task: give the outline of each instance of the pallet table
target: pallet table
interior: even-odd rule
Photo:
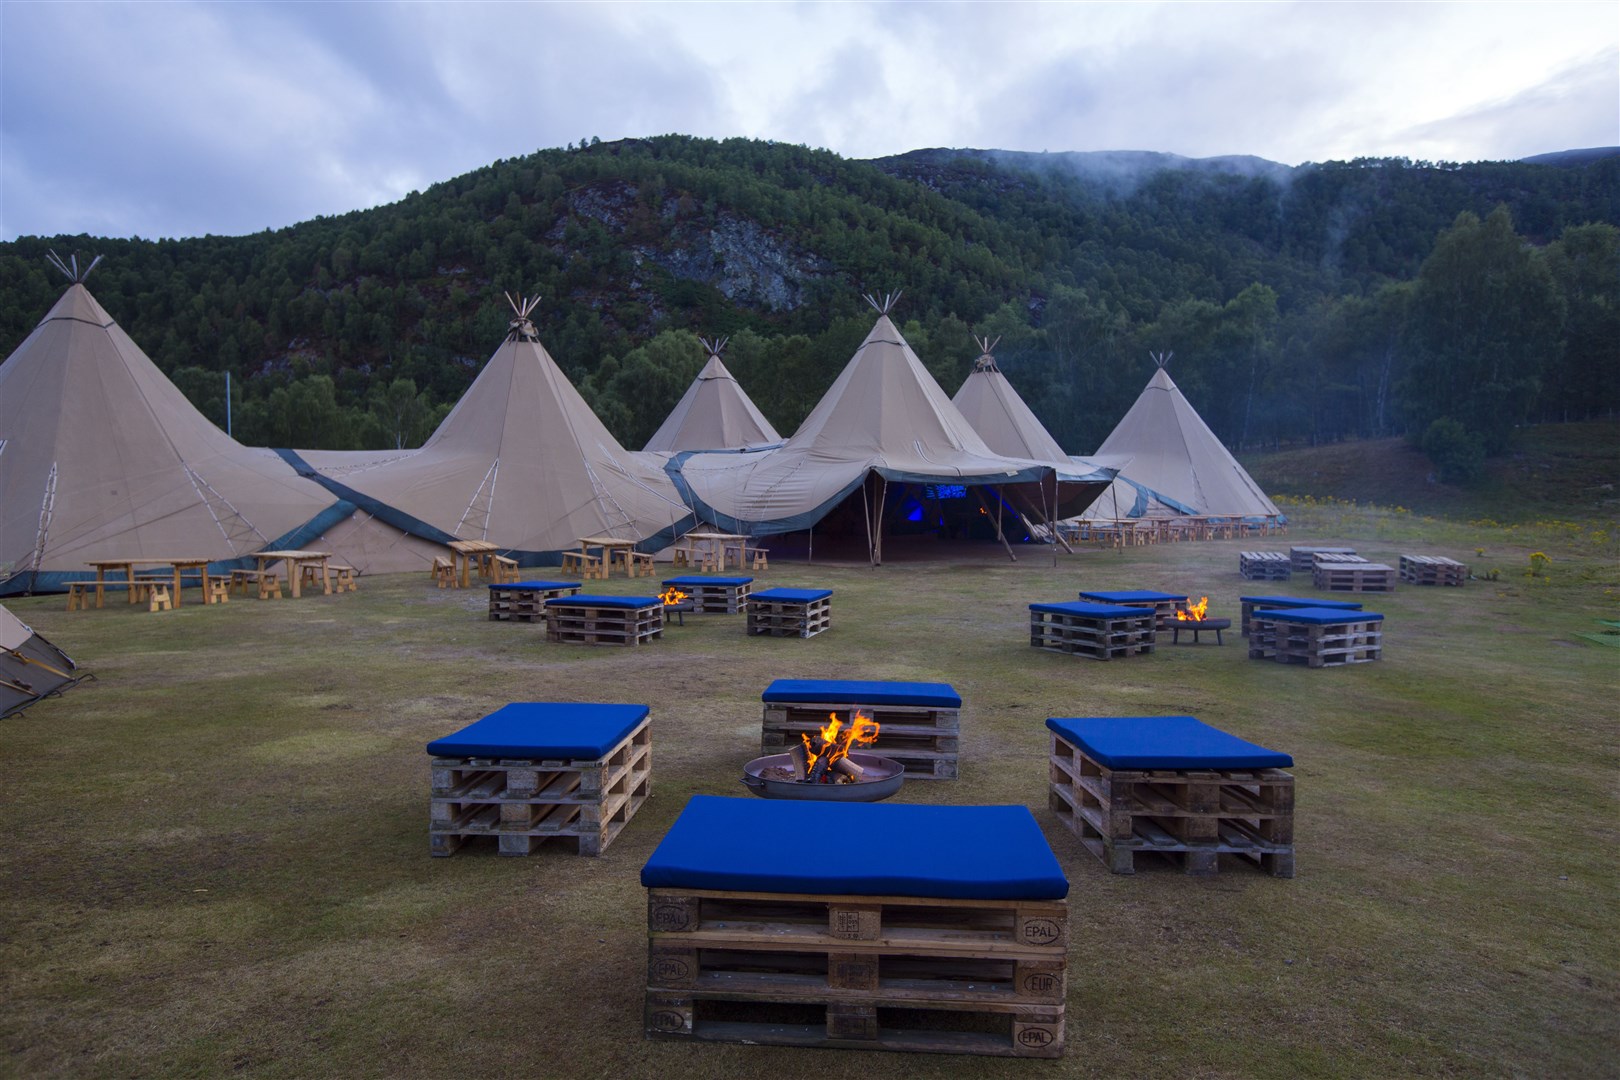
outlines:
[[[431,761],[430,850],[434,856],[450,856],[470,838],[495,836],[499,855],[528,855],[547,838],[573,838],[579,855],[601,855],[651,794],[650,708],[643,704],[511,703],[455,733],[427,744]]]
[[[1413,555],[1401,555],[1399,559],[1400,580],[1416,585],[1463,586],[1469,575],[1468,565],[1446,557]]]
[[[633,597],[590,595],[574,595],[546,600],[547,641],[554,642],[598,645],[639,646],[661,638],[663,630],[663,605],[658,597]]]
[[[1361,611],[1363,604],[1357,601],[1330,600],[1310,597],[1272,596],[1240,596],[1241,610],[1241,635],[1248,638],[1253,614],[1260,611],[1311,608],[1341,609],[1348,611]]]
[[[573,582],[531,580],[489,585],[488,620],[495,621],[545,622],[545,600],[577,594],[582,586]]]
[[[1288,555],[1279,551],[1253,551],[1240,553],[1240,575],[1247,580],[1289,580],[1292,573],[1292,562]]]
[[[1030,603],[1030,646],[1103,660],[1153,652],[1155,647],[1157,618],[1155,612],[1144,608],[1077,602],[1056,603]]]
[[[1189,601],[1188,595],[1141,590],[1100,592],[1083,591],[1078,594],[1079,600],[1092,603],[1145,608],[1155,612],[1157,629],[1162,631],[1170,628],[1176,621],[1176,611],[1185,609]]]
[[[1257,611],[1252,615],[1249,659],[1267,659],[1282,663],[1304,664],[1312,668],[1371,662],[1381,659],[1382,614],[1333,608],[1312,607],[1281,610]]]
[[[1397,570],[1389,565],[1362,561],[1353,563],[1343,562],[1318,562],[1313,571],[1313,583],[1316,588],[1330,591],[1353,592],[1393,592],[1397,587]]]
[[[1294,765],[1290,756],[1252,744],[1187,716],[1160,717],[1052,718],[1046,722],[1051,734],[1049,805],[1062,822],[1116,874],[1134,874],[1136,854],[1147,852],[1167,855],[1189,874],[1215,874],[1222,854],[1245,856],[1278,877],[1292,878],[1295,870],[1293,839],[1294,778],[1281,769]]]
[[[1313,569],[1315,555],[1319,553],[1330,554],[1341,554],[1356,555],[1355,549],[1347,547],[1295,546],[1290,548],[1290,556],[1291,568],[1295,573],[1310,573]]]
[[[750,635],[780,636],[806,638],[816,635],[830,628],[830,606],[831,590],[816,589],[775,588],[751,594],[748,606],[746,632]]]
[[[1046,1058],[1063,1054],[1068,935],[1067,880],[1030,811],[1024,806],[945,806],[738,799],[699,795],[692,797],[640,872],[648,897],[645,1032],[658,1039]],[[796,838],[837,838],[811,858],[783,857],[784,845]]]
[[[696,613],[737,614],[747,612],[753,579],[749,577],[680,576],[662,581],[665,589],[675,588],[686,595],[691,606],[686,609]]]
[[[761,754],[783,753],[823,727],[834,714],[847,723],[854,711],[861,711],[879,724],[877,741],[866,749],[894,760],[903,767],[906,779],[956,779],[958,772],[961,697],[950,684],[870,681],[777,679],[761,694],[763,704]]]

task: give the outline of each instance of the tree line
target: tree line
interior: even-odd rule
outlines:
[[[1620,403],[1620,158],[1572,168],[1519,163],[1443,164],[1380,159],[1302,167],[1283,180],[1168,170],[1144,176],[1134,188],[1103,187],[1083,174],[940,153],[866,162],[786,144],[670,136],[542,151],[491,165],[382,207],[247,236],[165,240],[26,237],[0,247],[0,351],[9,356],[62,290],[43,260],[47,248],[105,255],[88,287],[206,416],[225,424],[224,373],[230,372],[232,433],[247,444],[326,448],[417,446],[470,383],[507,330],[506,293],[542,296],[534,317],[548,350],[625,445],[638,448],[661,422],[704,361],[697,334],[730,335],[726,363],[776,427],[790,433],[825,390],[872,324],[860,294],[905,289],[895,320],[948,393],[961,384],[976,354],[972,335],[1000,336],[999,366],[1066,449],[1094,451],[1152,373],[1149,352],[1174,352],[1171,374],[1220,437],[1235,448],[1405,433],[1427,442],[1455,479],[1507,446],[1517,423],[1612,415]]]

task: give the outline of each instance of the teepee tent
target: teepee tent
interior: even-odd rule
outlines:
[[[989,448],[928,373],[888,315],[896,297],[869,298],[880,317],[833,384],[792,437],[778,448],[752,452],[677,454],[668,467],[700,518],[731,530],[757,536],[806,530],[843,506],[851,521],[864,524],[873,563],[880,562],[884,521],[900,506],[899,487],[910,484],[916,513],[926,520],[944,508],[931,504],[942,488],[979,510],[999,509],[1003,500],[1016,512],[1041,521],[1078,512],[1108,481],[1056,484],[1054,463],[1000,456]],[[848,511],[845,504],[859,493],[859,510]],[[926,508],[917,492],[931,492]]]
[[[42,321],[0,367],[0,595],[60,590],[69,582],[94,577],[85,561],[102,558],[197,556],[228,564],[267,547],[296,547],[353,511],[315,484],[301,478],[271,451],[243,447],[202,416],[88,292],[78,268],[53,260],[73,281]]]
[[[744,392],[720,358],[727,340],[700,339],[709,354],[706,364],[658,430],[643,448],[646,452],[673,452],[695,450],[739,449],[780,443],[782,438]]]
[[[1276,524],[1286,519],[1207,426],[1167,373],[1168,354],[1154,355],[1156,369],[1147,386],[1097,452],[1100,457],[1128,457],[1130,461],[1113,490],[1102,495],[1083,518],[1113,518],[1187,515],[1240,518]]]
[[[76,674],[76,665],[65,653],[40,636],[4,607],[0,605],[0,718],[4,718],[46,696],[69,688],[86,676]]]
[[[666,546],[694,520],[655,457],[627,452],[612,436],[542,346],[529,316],[538,298],[521,303],[508,296],[515,313],[506,338],[449,415],[419,450],[401,454],[284,452],[290,463],[360,509],[358,513],[437,544],[459,539],[487,540],[526,566],[553,565],[584,536],[606,536],[637,541],[639,550],[656,551]]]

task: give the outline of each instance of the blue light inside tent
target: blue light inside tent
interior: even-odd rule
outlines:
[[[924,494],[926,498],[937,500],[960,499],[967,497],[967,488],[962,485],[931,485],[924,485]]]
[[[910,500],[906,515],[906,519],[910,522],[922,522],[924,514],[922,505],[914,500]]]

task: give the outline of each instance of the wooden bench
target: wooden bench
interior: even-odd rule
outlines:
[[[333,577],[333,591],[340,593],[346,591],[358,591],[356,570],[351,566],[334,564],[329,566],[329,570]]]
[[[629,549],[619,549],[613,553],[624,567],[627,577],[651,576],[655,573],[654,558],[651,553],[640,552]]]
[[[230,584],[227,578],[217,577],[210,577],[204,598],[205,604],[217,604],[229,602],[229,590]]]
[[[451,558],[444,556],[436,556],[433,561],[431,572],[432,579],[440,589],[457,587],[454,562]]]
[[[750,636],[757,635],[808,638],[830,629],[830,590],[776,588],[752,594],[746,610],[746,633]]]
[[[172,609],[169,585],[154,581],[146,585],[149,612],[168,611]]]
[[[1270,660],[1288,664],[1302,664],[1314,668],[1372,662],[1381,660],[1382,614],[1333,608],[1297,608],[1293,609],[1254,611],[1251,617],[1249,658]]]
[[[495,584],[504,584],[519,581],[521,576],[519,564],[514,558],[497,555],[491,556],[489,580]]]
[[[1150,607],[1099,604],[1084,602],[1036,603],[1028,605],[1030,616],[1030,646],[1082,656],[1103,661],[1153,652],[1156,646],[1156,612]]]
[[[577,573],[584,579],[602,579],[605,575],[601,557],[580,552],[566,551],[562,553],[562,572],[567,573]]]
[[[546,601],[547,640],[551,642],[634,647],[660,639],[663,631],[663,605],[657,597],[632,597],[581,595],[558,597]]]
[[[86,610],[92,604],[96,596],[96,583],[92,581],[78,581],[69,583],[67,595],[67,611]]]

